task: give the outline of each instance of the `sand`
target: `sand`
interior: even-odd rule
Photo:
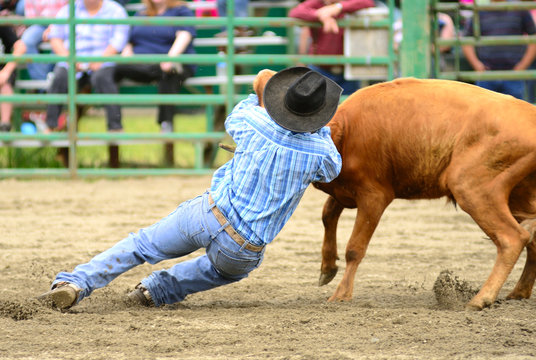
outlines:
[[[442,200],[426,201],[395,201],[386,211],[357,273],[353,301],[329,304],[326,299],[332,294],[344,271],[344,260],[338,261],[339,273],[329,285],[318,287],[322,234],[321,211],[326,195],[311,187],[288,224],[268,248],[263,265],[241,282],[189,296],[183,303],[157,308],[132,307],[124,301],[126,293],[152,271],[170,267],[179,259],[153,265],[145,264],[126,273],[64,313],[43,306],[31,298],[47,290],[57,271],[69,271],[138,229],[149,225],[167,215],[181,202],[202,193],[210,184],[210,176],[110,180],[1,180],[0,217],[0,359],[368,359],[527,359],[536,357],[536,300],[504,301],[505,296],[519,278],[525,259],[524,253],[493,306],[480,312],[466,312],[462,305],[481,285],[490,273],[496,253],[495,247],[465,213]],[[338,232],[339,258],[344,259],[344,248],[354,222],[355,210],[344,210]]]

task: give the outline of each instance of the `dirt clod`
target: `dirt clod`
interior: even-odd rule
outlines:
[[[435,281],[433,287],[434,293],[439,306],[443,309],[455,310],[462,309],[465,305],[478,291],[472,288],[468,282],[459,279],[459,277],[454,275],[452,271],[448,270],[442,270]]]

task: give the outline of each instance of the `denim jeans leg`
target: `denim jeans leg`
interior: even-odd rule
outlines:
[[[114,73],[115,71],[113,66],[103,66],[98,70],[91,74],[91,85],[97,94],[118,94],[118,87],[114,79]],[[121,107],[116,104],[105,105],[108,130],[118,130],[122,129],[122,122]]]
[[[39,25],[30,25],[24,32],[21,37],[22,42],[26,45],[26,54],[39,54],[39,46],[42,42],[42,36],[46,28],[45,26]],[[28,75],[29,75],[31,79],[38,80],[45,80],[48,74],[51,69],[51,64],[45,63],[28,63],[27,66]]]
[[[63,272],[58,274],[53,284],[62,281],[73,283],[82,289],[79,300],[91,294],[94,290],[105,286],[119,275],[136,266],[145,262],[155,264],[161,261],[186,255],[206,245],[210,239],[203,236],[204,232],[202,223],[194,215],[199,212],[201,196],[181,204],[178,208],[165,218],[149,227],[142,229],[137,233],[132,233],[126,238],[107,250],[91,259],[88,263],[79,265],[71,273]],[[181,227],[185,222],[189,222],[186,227]]]
[[[47,93],[52,94],[64,94],[68,92],[68,73],[66,68],[61,66],[56,66],[54,70],[54,76],[53,80],[51,84],[47,90]],[[62,104],[48,104],[46,114],[46,123],[49,128],[53,129],[58,126],[58,118],[61,113],[63,106]]]
[[[525,100],[525,82],[520,80],[504,80],[503,83],[504,93],[507,94],[512,95],[512,96],[522,100]]]
[[[142,284],[148,289],[156,306],[164,304],[172,304],[183,300],[187,295],[235,282],[247,277],[250,272],[259,266],[263,259],[264,251],[256,252],[244,249],[233,240],[224,230],[212,213],[208,201],[208,197],[206,193],[203,197],[203,213],[193,213],[192,217],[199,216],[202,220],[205,231],[204,236],[208,235],[207,254],[188,261],[179,263],[167,270],[153,272],[150,276],[142,280]],[[185,221],[192,221],[185,216]]]

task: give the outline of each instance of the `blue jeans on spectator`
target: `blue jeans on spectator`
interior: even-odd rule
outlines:
[[[248,17],[248,8],[249,0],[235,0],[234,12],[234,16],[237,17]],[[227,1],[225,0],[217,0],[217,4],[218,14],[220,17],[227,16]]]
[[[108,250],[96,256],[88,263],[77,266],[72,273],[62,272],[58,274],[53,284],[64,281],[74,284],[82,289],[78,301],[90,295],[92,291],[105,286],[119,275],[136,266],[145,263],[155,264],[164,260],[176,258],[187,255],[200,248],[206,248],[206,254],[193,259],[179,263],[167,270],[156,271],[140,282],[148,289],[155,306],[175,303],[182,300],[188,295],[238,281],[244,278],[262,262],[265,248],[258,252],[251,251],[240,245],[231,238],[217,220],[212,211],[213,204],[209,206],[208,191],[202,195],[183,203],[174,211],[166,217],[153,225],[131,234]]]
[[[344,77],[344,71],[339,74],[335,74],[323,68],[313,65],[308,65],[309,68],[325,76],[334,81],[343,88],[342,95],[350,95],[356,91],[360,88],[360,82],[356,80],[346,80]]]
[[[513,96],[524,101],[525,83],[523,80],[479,80],[475,82],[475,86],[476,85],[486,89]]]
[[[19,0],[16,5],[15,10],[15,14],[19,16],[24,16],[24,6],[25,0]]]
[[[22,33],[21,39],[25,45],[27,49],[25,54],[39,54],[39,46],[42,42],[42,38],[43,34],[47,27],[42,25],[31,25]],[[53,70],[54,64],[40,63],[28,63],[27,66],[28,75],[29,75],[31,79],[38,80],[45,80],[49,72]]]

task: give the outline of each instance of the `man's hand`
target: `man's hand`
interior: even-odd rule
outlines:
[[[50,32],[50,26],[48,26],[45,30],[42,35],[42,40],[43,42],[47,42],[49,40],[48,37],[48,36]]]
[[[173,68],[173,63],[171,62],[163,62],[159,64],[162,71],[166,73],[170,72]]]
[[[341,13],[342,9],[341,5],[337,3],[333,4],[330,4],[316,10],[316,14],[321,21],[326,18],[334,18],[338,16]]]
[[[326,33],[335,33],[335,34],[339,33],[339,28],[337,23],[336,18],[341,12],[342,8],[340,4],[336,3],[336,4],[327,5],[317,10],[316,9],[316,14],[319,20],[323,25],[323,31]]]
[[[339,32],[339,28],[336,19],[332,18],[327,18],[324,20],[322,20],[323,27],[323,31],[326,33],[331,33],[338,34]]]

